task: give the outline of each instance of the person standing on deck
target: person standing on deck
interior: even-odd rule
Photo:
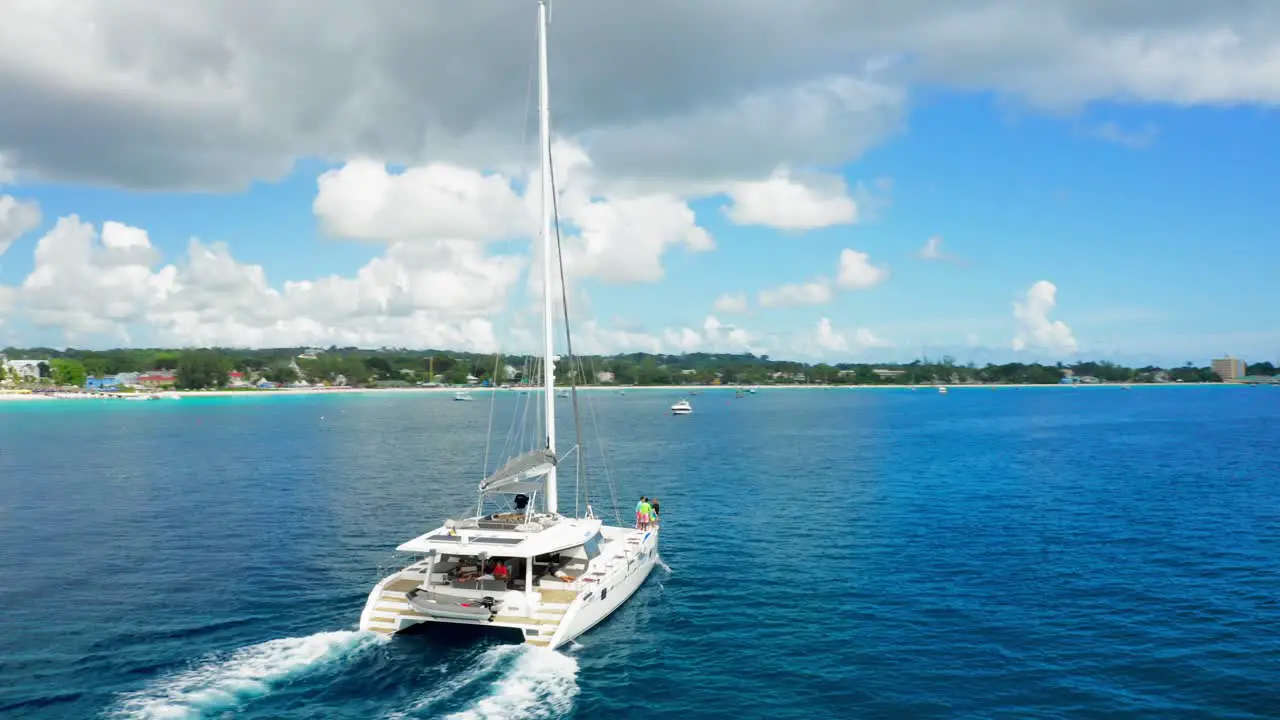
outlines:
[[[638,529],[645,529],[648,525],[652,508],[648,501],[647,497],[642,496],[636,507],[636,520]]]
[[[650,502],[651,506],[651,522],[655,525],[659,524],[660,520],[660,503],[659,499],[655,498]]]

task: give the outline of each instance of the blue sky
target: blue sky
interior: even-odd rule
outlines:
[[[890,360],[948,353],[965,360],[1111,358],[1127,362],[1202,363],[1224,351],[1253,360],[1278,358],[1280,335],[1270,279],[1280,262],[1273,170],[1280,158],[1276,110],[1266,99],[1190,102],[1097,92],[1065,107],[1051,107],[1007,88],[893,80],[905,99],[889,126],[862,120],[874,111],[852,109],[847,133],[866,135],[856,152],[841,145],[839,124],[825,131],[834,149],[824,155],[807,135],[759,149],[760,166],[790,169],[800,185],[816,188],[838,176],[845,184],[836,194],[857,204],[857,222],[819,221],[806,229],[736,223],[727,208],[748,202],[735,189],[767,179],[768,171],[747,170],[714,178],[684,168],[660,179],[627,173],[612,135],[597,143],[572,120],[560,138],[591,158],[588,180],[565,179],[583,203],[566,201],[566,228],[576,239],[592,197],[609,212],[634,197],[663,195],[692,210],[715,249],[693,250],[699,241],[675,218],[663,229],[641,227],[657,209],[602,227],[597,240],[610,256],[669,231],[670,239],[613,267],[588,255],[592,240],[571,247],[575,318],[589,348],[601,350],[750,350],[809,360]],[[24,139],[0,127],[0,156],[12,170],[0,193],[40,207],[40,223],[25,230],[0,257],[1,344],[100,346],[124,344],[355,344],[519,346],[531,297],[523,287],[528,241],[517,203],[524,157],[425,149],[410,157],[354,143],[346,153],[302,146],[280,155],[288,173],[236,169],[236,180],[142,188],[123,166],[72,171],[25,162]],[[103,282],[101,266],[119,267],[109,247],[76,269],[70,259],[49,276],[73,289],[27,292],[22,286],[37,267],[33,252],[60,219],[74,214],[100,232],[108,220],[144,230],[155,253],[127,280]],[[457,187],[503,172],[517,190],[476,211],[448,221],[451,175],[372,200],[374,182],[348,180],[322,209],[316,179],[360,155],[415,168],[445,163],[461,172]],[[385,256],[401,263],[378,278],[332,290],[333,296],[284,297],[284,283],[336,276],[350,279]],[[834,283],[842,249],[864,252],[888,277],[864,289],[843,289]],[[831,286],[827,302],[763,308],[760,291],[820,278]],[[191,237],[228,246],[227,275],[189,269],[186,253]],[[1041,280],[1056,291],[1030,322],[1015,317],[1014,306]],[[518,255],[520,276],[487,273],[485,257]],[[455,306],[441,287],[501,295],[487,306],[476,297]],[[712,309],[722,294],[744,294],[749,306],[743,314]],[[945,258],[925,260],[918,255],[929,238],[939,238]],[[508,212],[517,218],[493,230],[475,224]],[[648,258],[661,265],[661,279],[636,271]],[[708,315],[737,333],[706,331]],[[254,287],[251,266],[261,266],[267,287]],[[361,201],[376,203],[372,214],[354,211]],[[173,283],[160,272],[167,263],[176,265]],[[837,337],[815,331],[825,318]]]

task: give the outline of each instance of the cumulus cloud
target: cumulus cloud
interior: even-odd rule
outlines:
[[[502,307],[526,264],[522,256],[490,255],[479,244],[463,241],[397,242],[350,277],[332,276],[316,280],[286,282],[280,289],[270,285],[261,266],[236,261],[226,244],[191,240],[183,259],[163,265],[145,230],[109,221],[100,230],[74,216],[61,218],[36,244],[34,269],[20,287],[10,290],[10,298],[36,326],[60,329],[68,340],[104,336],[126,344],[143,334],[151,342],[174,345],[284,346],[299,345],[424,346],[451,347],[487,351],[498,347],[489,314]]]
[[[41,221],[41,213],[38,202],[32,201],[24,201],[9,195],[0,195],[0,255],[4,254],[13,242],[38,226]],[[0,166],[1,173],[4,167]]]
[[[760,291],[758,298],[758,302],[762,307],[769,308],[787,307],[805,305],[822,305],[830,303],[834,296],[830,281],[825,278],[819,278],[808,282],[785,284],[772,288]]]
[[[727,293],[717,297],[713,303],[713,309],[717,312],[727,314],[738,314],[745,313],[748,309],[748,300],[745,293],[739,293],[735,294]]]
[[[820,357],[829,357],[859,354],[869,349],[891,347],[891,344],[875,335],[872,331],[864,327],[856,328],[851,334],[837,329],[829,318],[823,317],[818,322],[813,335],[814,350],[810,353]]]
[[[171,344],[384,344],[491,349],[496,341],[488,315],[506,312],[511,290],[528,270],[533,299],[541,301],[541,252],[495,253],[496,241],[532,234],[538,194],[517,191],[537,184],[441,163],[389,173],[384,164],[358,159],[321,175],[313,208],[321,225],[333,235],[381,243],[385,250],[350,276],[295,279],[273,287],[260,266],[241,263],[224,244],[191,240],[186,255],[165,266],[144,229],[107,221],[100,230],[74,216],[64,218],[35,245],[35,268],[13,295],[13,303],[38,327],[60,329],[68,339],[103,335],[125,343],[136,337]],[[589,278],[615,283],[659,281],[664,275],[662,258],[672,247],[700,253],[715,246],[687,202],[667,193],[601,195],[590,159],[574,144],[561,146],[562,182],[558,188],[566,274],[574,283]],[[575,317],[583,317],[586,295],[584,287],[569,287]],[[554,303],[560,304],[560,273],[554,272]],[[17,209],[6,216],[22,218],[24,205]]]
[[[539,216],[540,184],[533,176],[523,180],[442,163],[390,173],[383,164],[359,158],[320,176],[313,211],[326,231],[340,237],[387,242],[459,241],[490,242],[513,237],[534,237],[536,261],[532,292],[541,299],[541,260]],[[576,143],[560,142],[556,144],[558,205],[566,274],[576,282],[592,276],[612,283],[655,282],[663,278],[662,256],[673,248],[700,253],[714,248],[714,239],[699,223],[687,201],[669,193],[605,187],[596,174],[592,160]],[[555,272],[553,292],[559,297],[559,272]]]
[[[787,170],[779,170],[763,181],[733,183],[727,191],[732,204],[724,208],[730,220],[738,225],[760,225],[789,230],[811,230],[835,225],[853,223],[857,218],[857,204],[849,197],[844,179],[836,176],[816,176],[806,180],[793,178]]]
[[[760,344],[761,338],[744,328],[724,323],[710,315],[705,318],[700,328],[684,327],[667,328],[657,333],[633,328],[605,326],[595,320],[587,321],[576,328],[574,337],[575,347],[585,354],[607,354],[639,352],[681,354],[691,352],[761,353],[766,351]]]
[[[662,279],[664,273],[660,259],[669,248],[680,247],[693,252],[713,250],[714,242],[709,233],[698,225],[694,211],[683,201],[674,196],[661,194],[643,197],[594,200],[565,208],[568,221],[578,229],[570,241],[566,270],[576,278],[596,277],[613,282],[653,282]]]
[[[848,290],[862,290],[871,288],[887,280],[889,273],[886,267],[876,266],[871,263],[869,254],[846,248],[840,253],[837,277],[837,284],[842,288]]]
[[[639,14],[630,0],[601,0],[564,6],[554,14],[551,53],[557,129],[590,145],[604,175],[661,181],[740,181],[763,177],[781,164],[827,167],[849,161],[900,128],[910,88],[917,84],[993,92],[1033,105],[1057,109],[1103,99],[1191,104],[1280,103],[1280,6],[1264,2],[985,0],[943,6],[883,1],[800,5],[781,15],[769,0],[654,1]],[[83,0],[75,3],[8,3],[0,33],[0,94],[10,112],[0,113],[0,151],[17,174],[151,189],[224,189],[286,172],[297,158],[372,155],[402,166],[450,161],[468,167],[502,168],[527,161],[527,81],[533,55],[533,7],[443,2],[424,7],[388,0],[250,4],[228,0],[172,0],[160,6],[144,0]]]
[[[508,178],[446,163],[438,163],[407,169],[399,173],[389,173],[383,163],[360,157],[321,175],[318,180],[318,192],[313,203],[313,211],[325,232],[338,237],[380,241],[410,239],[471,239],[481,241],[499,240],[534,230],[533,218]]]
[[[1052,282],[1041,280],[1032,285],[1027,291],[1023,300],[1014,304],[1013,314],[1016,326],[1016,334],[1011,347],[1016,351],[1027,349],[1035,349],[1058,353],[1076,352],[1078,345],[1071,330],[1063,321],[1050,319],[1049,315],[1055,307],[1057,288]]]
[[[761,307],[770,308],[828,304],[833,300],[836,287],[846,290],[864,290],[876,286],[888,278],[887,268],[872,265],[869,254],[845,248],[839,257],[835,283],[827,277],[818,277],[803,283],[790,283],[759,291],[758,300]]]

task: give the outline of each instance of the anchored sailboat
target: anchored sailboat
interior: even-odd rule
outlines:
[[[554,214],[547,70],[547,30],[548,0],[537,0],[543,267],[543,318],[541,446],[516,455],[479,483],[478,514],[461,520],[446,520],[443,525],[398,546],[397,551],[416,554],[418,560],[376,583],[360,617],[360,628],[388,634],[431,622],[505,630],[531,645],[552,648],[562,646],[608,617],[641,586],[658,561],[658,527],[634,528],[605,524],[587,502],[583,517],[562,516],[558,507],[557,469],[563,458],[556,450],[555,356],[553,352],[553,265],[559,258]],[[581,431],[577,448],[571,449],[582,462]],[[577,422],[577,392],[571,395]]]

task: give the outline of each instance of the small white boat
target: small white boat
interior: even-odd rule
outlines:
[[[758,390],[758,386],[752,386],[747,389],[748,393],[752,394],[756,394]]]
[[[945,386],[939,386],[937,391],[941,394],[947,394],[948,390],[949,389]]]
[[[673,415],[678,415],[689,414],[693,412],[692,406],[687,399],[683,399],[671,406],[670,410]]]
[[[466,391],[460,391],[455,392],[453,400],[457,401],[473,401],[473,397]]]

